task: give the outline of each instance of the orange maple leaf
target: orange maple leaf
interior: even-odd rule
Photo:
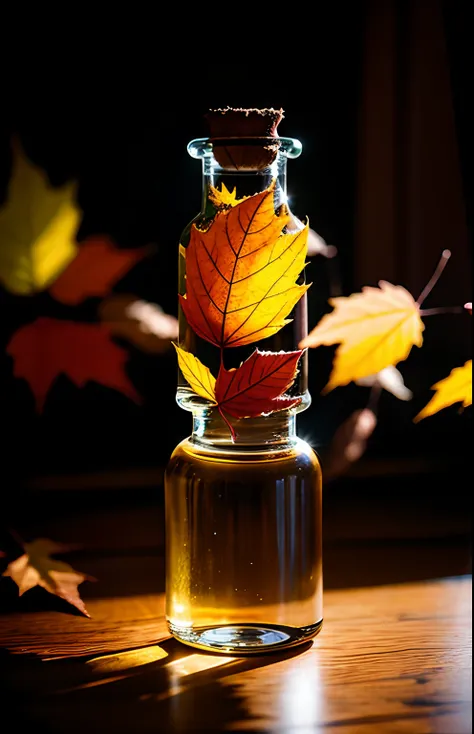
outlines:
[[[424,327],[420,314],[419,305],[405,288],[381,281],[378,288],[370,287],[363,288],[362,293],[357,293],[350,296],[331,299],[330,304],[334,307],[334,311],[323,317],[314,330],[298,344],[302,348],[324,345],[341,344],[337,350],[330,379],[325,391],[371,376],[407,358],[413,345],[421,347],[423,341],[422,334]]]
[[[6,352],[14,359],[14,377],[26,379],[33,393],[38,412],[42,411],[49,391],[56,378],[61,374],[65,375],[78,387],[83,387],[88,381],[95,381],[120,392],[136,402],[140,402],[140,397],[124,371],[124,365],[128,358],[127,352],[110,340],[108,329],[102,325],[71,322],[42,317],[16,331],[9,343]]]
[[[18,587],[20,596],[32,588],[40,586],[50,593],[63,599],[75,607],[86,617],[90,616],[78,592],[78,585],[85,580],[94,580],[84,574],[77,572],[68,564],[51,558],[51,554],[63,552],[64,546],[48,539],[39,538],[29,543],[24,543],[25,553],[9,564],[2,576],[11,577]]]
[[[75,257],[52,285],[49,289],[49,293],[58,301],[67,305],[76,305],[89,297],[106,295],[114,284],[129,271],[132,266],[144,257],[148,248],[132,249],[119,249],[106,237],[95,237],[87,240],[79,248]]]
[[[218,212],[207,230],[203,231],[193,225],[186,253],[186,296],[180,296],[181,305],[189,325],[198,336],[221,348],[247,345],[275,334],[290,321],[287,317],[309,286],[295,284],[304,267],[307,250],[308,225],[296,232],[282,233],[291,218],[283,206],[277,215],[274,208],[274,182],[268,189],[248,198],[231,208]]]
[[[462,402],[462,407],[469,407],[472,403],[472,360],[468,360],[462,367],[454,368],[448,376],[431,387],[436,393],[429,402],[415,418],[413,422],[417,422],[455,403]]]

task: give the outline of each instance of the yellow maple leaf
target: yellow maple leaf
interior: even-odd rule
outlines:
[[[439,411],[455,403],[462,402],[464,408],[472,405],[472,360],[470,360],[461,367],[455,368],[451,371],[450,375],[432,386],[436,393],[429,402],[415,418],[413,422],[418,422],[424,418],[434,414]]]
[[[0,280],[7,289],[15,294],[28,295],[46,289],[75,257],[77,250],[75,236],[80,220],[80,211],[75,202],[76,183],[69,183],[57,188],[50,185],[44,172],[28,160],[19,145],[15,144],[13,150],[13,163],[6,201],[0,212]]]
[[[337,350],[330,379],[325,392],[372,375],[407,358],[413,345],[421,347],[423,340],[422,334],[424,327],[417,304],[409,292],[401,286],[395,286],[385,281],[381,281],[378,288],[364,287],[361,292],[350,296],[331,299],[330,303],[334,308],[333,312],[325,316],[311,333],[300,342],[300,348],[324,345],[340,344]]]
[[[216,404],[215,390],[216,380],[207,367],[197,358],[192,354],[174,344],[177,354],[179,367],[185,379],[196,394]]]
[[[237,198],[236,187],[230,192],[225,185],[222,181],[220,192],[217,187],[210,185],[208,197],[216,207],[231,206],[231,207],[235,206],[243,201],[248,197]]]

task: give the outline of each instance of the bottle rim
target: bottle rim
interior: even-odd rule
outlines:
[[[303,147],[301,141],[295,138],[284,137],[246,136],[215,138],[208,137],[192,139],[187,146],[187,151],[192,158],[199,159],[208,158],[213,156],[215,147],[224,146],[255,146],[262,145],[278,147],[278,152],[283,154],[288,158],[294,159],[300,156]]]

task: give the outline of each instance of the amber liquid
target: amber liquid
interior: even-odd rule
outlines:
[[[263,452],[237,450],[226,451],[200,446],[191,440],[183,441],[174,451],[165,474],[167,546],[167,619],[172,634],[187,643],[207,649],[256,653],[276,646],[285,647],[305,641],[319,631],[322,619],[321,473],[316,455],[306,443],[296,438],[289,447]]]

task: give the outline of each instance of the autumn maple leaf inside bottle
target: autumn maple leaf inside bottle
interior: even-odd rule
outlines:
[[[321,470],[313,449],[296,435],[296,415],[309,406],[306,355],[297,346],[307,332],[305,267],[308,229],[287,207],[286,162],[302,153],[298,140],[280,137],[276,131],[283,114],[281,110],[223,109],[207,114],[211,137],[190,141],[189,154],[203,162],[203,210],[184,231],[179,246],[180,337],[176,348],[179,367],[177,402],[193,414],[193,434],[175,448],[165,473],[166,517],[166,614],[170,632],[182,642],[208,650],[253,654],[306,642],[320,630],[322,622]]]

